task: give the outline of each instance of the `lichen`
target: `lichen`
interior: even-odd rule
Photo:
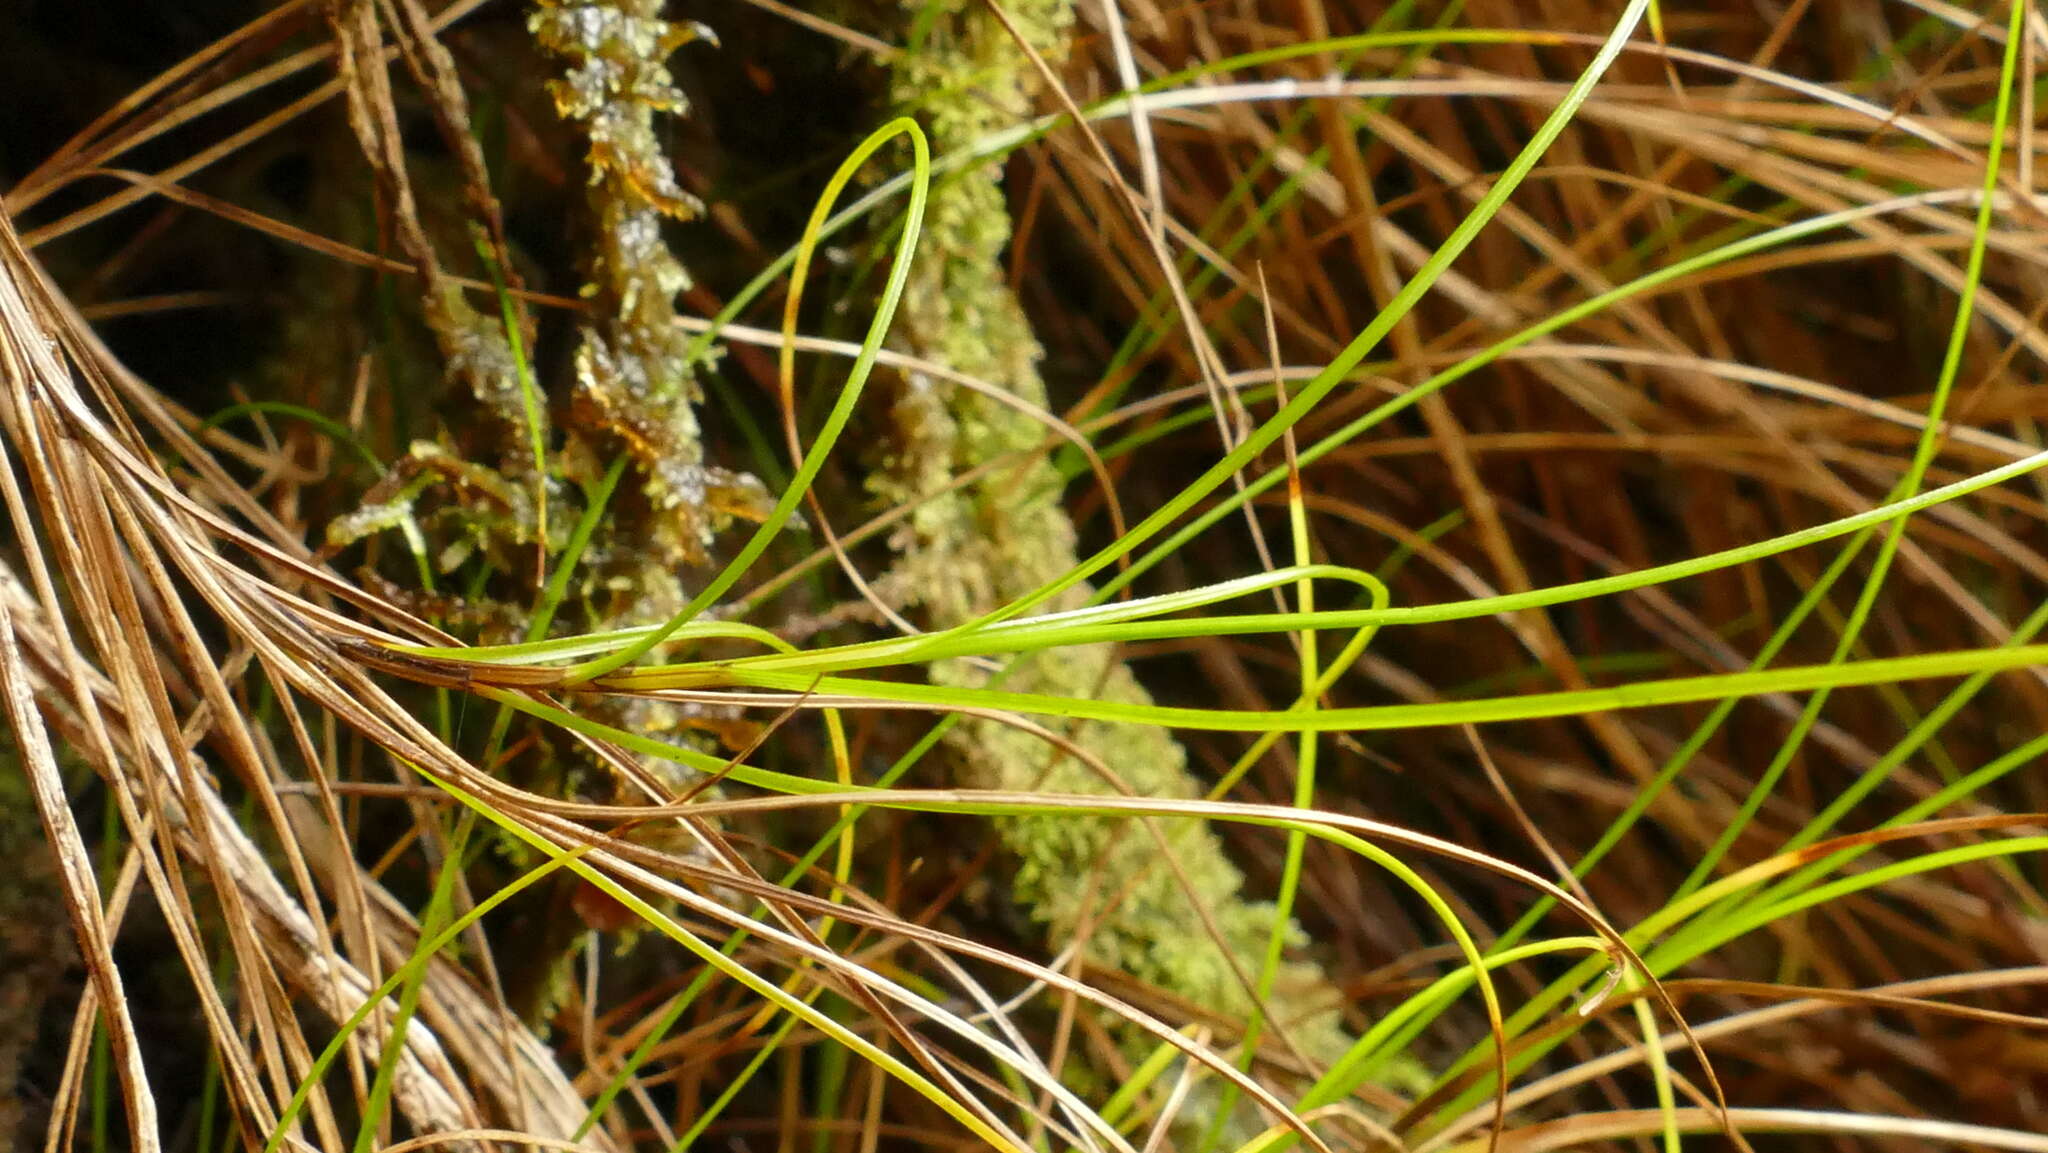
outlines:
[[[1120,969],[1211,1010],[1243,1017],[1251,1006],[1236,970],[1257,974],[1275,914],[1272,906],[1243,898],[1243,877],[1210,829],[1189,821],[1156,823],[1185,880],[1160,864],[1157,843],[1112,821],[1061,815],[1004,820],[1000,835],[1018,859],[1013,892],[1061,943],[1088,928],[1089,959]],[[907,374],[892,402],[893,445],[870,487],[885,502],[924,500],[895,538],[901,587],[915,590],[915,608],[931,628],[954,626],[1062,575],[1076,563],[1075,530],[1061,502],[1060,475],[1043,459],[998,473],[958,493],[938,494],[952,476],[1040,443],[1045,430],[1029,418],[966,390],[941,391],[917,374]],[[1043,405],[1042,352],[1003,271],[1012,228],[997,165],[943,180],[931,192],[923,242],[903,298],[900,325],[919,355]],[[897,101],[922,113],[937,153],[959,150],[1027,114],[1033,67],[999,22],[975,0],[906,0],[906,11],[924,39],[899,57],[892,80]],[[994,788],[1101,794],[1112,787],[1088,767],[1026,734],[991,722],[970,722],[955,729],[948,748],[975,785]],[[1133,793],[1150,798],[1193,798],[1201,792],[1179,743],[1163,729],[1088,724],[1068,735],[1119,774]],[[1139,703],[1151,700],[1128,667],[1102,646],[1051,651],[1026,659],[1004,684],[1012,690]],[[1346,1043],[1319,968],[1304,962],[1287,965],[1276,985],[1273,1006],[1306,1054],[1326,1061]],[[1031,0],[1006,4],[1007,13],[1035,48],[1056,53],[1073,18],[1067,0]],[[978,684],[986,674],[963,663],[932,667],[934,681],[956,685]],[[1228,955],[1213,943],[1189,899],[1209,910]],[[1046,610],[1077,607],[1091,594],[1084,585]]]

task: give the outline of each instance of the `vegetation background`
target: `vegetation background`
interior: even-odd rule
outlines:
[[[2030,5],[1858,0],[1741,3],[983,0],[194,0],[173,4],[0,0],[0,369],[6,535],[0,558],[0,1147],[60,1149],[1109,1149],[2048,1148],[2045,723],[2048,224],[2034,171],[2047,20]]]

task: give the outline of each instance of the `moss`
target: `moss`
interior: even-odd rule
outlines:
[[[606,434],[635,459],[653,513],[647,547],[668,562],[700,563],[720,517],[735,514],[760,518],[773,503],[759,481],[706,465],[695,407],[700,397],[674,301],[691,281],[662,234],[665,220],[695,218],[702,205],[677,183],[657,130],[657,115],[680,115],[688,106],[664,63],[679,47],[710,34],[702,25],[662,20],[663,0],[604,0],[590,4],[544,0],[528,23],[538,45],[567,66],[548,86],[560,115],[580,125],[588,142],[589,200],[595,241],[582,294],[594,304],[575,359],[576,383],[573,431],[578,435]]]
[[[587,140],[588,198],[593,237],[582,294],[592,304],[575,358],[575,386],[562,461],[568,474],[594,480],[612,452],[625,451],[639,468],[639,499],[629,512],[616,507],[585,559],[585,593],[595,627],[615,627],[666,619],[681,608],[687,597],[677,567],[704,563],[713,533],[733,516],[758,520],[772,507],[772,497],[758,479],[707,465],[695,405],[702,399],[675,301],[691,280],[662,233],[665,221],[695,219],[703,206],[676,181],[657,117],[682,115],[689,105],[666,67],[667,58],[690,41],[716,38],[701,24],[662,19],[663,0],[542,1],[528,21],[536,43],[565,67],[547,86],[561,117],[578,125]],[[615,722],[652,735],[715,724],[720,718],[676,704],[609,703]],[[648,769],[661,779],[671,768],[650,763]]]
[[[702,25],[661,19],[662,0],[539,1],[527,23],[535,44],[562,68],[546,85],[558,112],[586,141],[588,245],[581,295],[589,302],[574,359],[573,388],[542,440],[555,442],[535,470],[524,381],[501,320],[471,308],[453,280],[428,278],[420,305],[450,375],[468,380],[477,399],[508,431],[494,461],[470,461],[436,442],[417,442],[353,512],[330,521],[326,543],[336,550],[372,534],[418,525],[444,574],[475,560],[499,575],[486,594],[436,608],[437,615],[490,623],[505,641],[524,636],[534,595],[536,543],[551,557],[561,552],[593,486],[622,453],[633,465],[580,558],[573,595],[582,612],[563,610],[557,621],[580,631],[600,631],[667,619],[688,600],[692,568],[706,562],[715,533],[735,518],[760,520],[774,503],[759,480],[708,464],[696,408],[701,397],[675,300],[692,282],[663,232],[669,222],[694,220],[702,206],[679,184],[663,147],[665,118],[687,110],[665,63],[683,45],[711,34]],[[602,721],[671,742],[733,747],[747,727],[731,709],[605,697],[585,704]],[[547,752],[520,770],[525,786],[550,793],[606,792],[618,804],[645,801],[633,785]],[[519,981],[539,1018],[557,1000],[569,936],[542,936],[542,945],[521,953]],[[665,759],[641,758],[642,775],[678,793],[699,783]],[[413,242],[429,255],[434,244],[422,232]],[[517,862],[524,851],[508,842],[499,846]]]
[[[1004,820],[1001,835],[1019,861],[1013,892],[1060,942],[1094,921],[1089,955],[1205,1007],[1240,1016],[1250,1008],[1230,961],[1256,975],[1275,911],[1242,897],[1243,878],[1211,830],[1192,822],[1158,822],[1196,900],[1210,911],[1232,956],[1213,946],[1174,871],[1158,867],[1158,845],[1149,837],[1109,821],[1061,816]],[[1046,391],[1037,367],[1042,352],[1003,273],[1012,228],[997,165],[954,176],[933,190],[922,248],[903,299],[902,326],[920,354],[1043,405]],[[1076,563],[1075,530],[1062,505],[1060,476],[1043,459],[925,503],[896,538],[903,582],[931,627],[956,624],[1061,575]],[[938,153],[958,149],[1025,116],[1033,66],[980,3],[907,4],[920,45],[901,57],[893,78],[896,100],[923,112]],[[891,461],[871,486],[884,501],[905,501],[934,494],[952,476],[1041,441],[1045,431],[1031,419],[965,390],[941,391],[913,373],[895,396]],[[1111,787],[1075,758],[1059,756],[1035,738],[991,722],[958,727],[949,748],[977,786],[1100,794]],[[1201,792],[1179,744],[1164,730],[1087,724],[1070,735],[1142,797],[1193,798]],[[1042,653],[1026,661],[1006,684],[1014,690],[1142,703],[1150,698],[1128,668],[1103,647]],[[1311,994],[1328,994],[1319,969],[1300,963],[1283,972],[1273,1001],[1307,1053],[1329,1060],[1345,1043],[1333,1009],[1302,1011]],[[1056,52],[1073,17],[1063,0],[1031,0],[1005,9],[1040,51]],[[964,664],[933,667],[936,682],[973,685],[984,675]],[[1073,608],[1090,594],[1084,587],[1048,609]],[[1104,918],[1101,903],[1121,891],[1124,900]]]

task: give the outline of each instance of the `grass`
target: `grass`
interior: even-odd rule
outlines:
[[[760,196],[727,202],[698,155],[680,169],[719,210],[676,229],[698,253],[693,358],[719,351],[704,422],[712,462],[788,479],[651,620],[627,574],[648,495],[624,438],[580,431],[560,349],[578,304],[560,242],[527,230],[578,203],[575,138],[492,54],[530,52],[515,12],[401,2],[364,13],[342,81],[393,128],[375,165],[382,228],[255,211],[261,169],[235,157],[315,106],[270,88],[336,52],[327,27],[288,6],[201,51],[13,186],[1,246],[11,579],[0,594],[0,674],[80,947],[73,1030],[35,1050],[49,1132],[99,1147],[403,1150],[431,1140],[594,1149],[975,1147],[1015,1150],[1541,1149],[1731,1139],[1761,1147],[2044,1147],[2030,1034],[2041,1029],[2042,685],[2041,296],[2027,4],[1946,22],[1854,0],[1790,5],[1775,23],[1737,6],[1564,4],[1539,28],[1487,26],[1513,13],[1281,5],[1252,22],[1204,5],[1080,24],[1048,87],[968,149],[934,153],[918,120],[872,100],[873,54],[929,51],[961,27],[937,4],[852,28],[731,8],[718,59],[679,58],[708,98],[762,102],[710,144]],[[1046,346],[1042,444],[991,461],[978,484],[1039,457],[1059,463],[1085,560],[962,624],[928,628],[890,550],[935,504],[877,508],[864,496],[907,390],[950,380],[895,323],[937,184],[996,164],[1010,173],[1011,281]],[[145,294],[187,227],[331,270],[337,297],[434,253],[509,353],[536,531],[504,548],[485,415],[463,396],[381,396],[372,383],[440,374],[427,290],[392,279],[400,319],[320,333],[250,373],[262,391],[202,405],[203,384],[125,372],[65,293]],[[1235,959],[1248,1009],[1187,1003],[1013,910],[991,822],[1107,820],[1159,847],[1179,821],[1216,828],[1270,917],[1263,952]],[[1102,794],[979,788],[954,778],[943,736],[991,721],[1094,773]],[[468,132],[440,76],[491,93],[506,214],[463,165],[394,132],[405,100]],[[1201,796],[1135,796],[1083,735],[1127,725],[1171,729],[1203,774]],[[1103,645],[1127,657],[1157,702],[1011,690],[1011,669]],[[1212,915],[1133,908],[1134,883],[1077,858],[1095,920],[1153,916],[1165,941],[1220,935]],[[1348,1048],[1308,1054],[1272,1004],[1307,954]],[[406,495],[400,543],[311,544],[377,484]],[[871,101],[834,134],[803,136],[794,179],[767,160],[794,104]],[[464,465],[402,478],[368,447],[425,438]],[[131,852],[162,924],[136,924],[101,889]],[[575,973],[532,1021],[510,1008],[513,970]],[[339,118],[297,144],[333,180],[354,141]],[[199,182],[160,227],[113,212],[177,181]],[[815,425],[778,461],[754,424],[779,406]],[[377,96],[369,44],[412,64],[418,92]],[[172,122],[205,109],[246,115],[195,150]],[[330,355],[361,364],[352,392],[291,368]],[[865,60],[813,75],[821,35]],[[52,747],[95,770],[67,796]],[[432,28],[456,50],[441,73],[416,38]],[[936,661],[981,670],[978,684],[925,679]],[[97,321],[120,351],[141,307]],[[188,1074],[161,1057],[176,1043],[211,1053]],[[96,202],[95,174],[148,167]]]

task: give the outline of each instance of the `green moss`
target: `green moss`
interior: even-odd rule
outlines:
[[[701,563],[718,521],[733,514],[759,518],[773,502],[758,481],[706,465],[695,406],[700,396],[674,300],[691,282],[663,236],[664,221],[698,216],[702,205],[677,183],[658,134],[657,115],[680,115],[688,106],[664,63],[680,46],[710,34],[702,25],[661,19],[663,0],[603,0],[589,4],[544,0],[528,21],[537,44],[567,66],[548,86],[560,114],[579,125],[588,141],[589,201],[595,240],[582,294],[593,303],[576,357],[574,436],[607,438],[637,463],[651,510],[644,548],[668,563]]]
[[[634,464],[579,558],[570,600],[556,623],[580,631],[600,631],[667,619],[686,603],[693,568],[706,562],[715,533],[736,517],[759,520],[773,505],[760,481],[708,464],[698,419],[696,371],[675,302],[691,281],[663,232],[670,222],[695,219],[702,207],[677,181],[663,146],[663,118],[687,111],[665,63],[681,46],[710,34],[702,25],[661,19],[662,0],[539,1],[527,24],[536,45],[562,69],[547,85],[558,111],[586,140],[588,228],[582,295],[589,303],[575,356],[569,403],[556,411],[536,470],[525,381],[502,319],[483,315],[446,279],[428,284],[419,304],[450,374],[468,380],[477,399],[509,432],[493,461],[474,462],[435,442],[416,442],[354,512],[329,523],[327,544],[338,549],[373,534],[418,524],[444,574],[477,559],[495,578],[485,594],[434,606],[437,615],[493,621],[500,640],[524,639],[534,601],[537,550],[554,566],[597,481],[621,455]],[[602,721],[670,741],[709,748],[741,723],[732,709],[606,697],[584,704]],[[618,804],[646,801],[635,787],[602,771],[581,772],[573,756],[544,753],[510,769],[526,787],[549,793],[601,793]],[[544,1018],[557,998],[575,918],[537,935],[536,946],[515,960],[534,1015]],[[681,793],[699,783],[664,759],[641,758],[645,776]],[[526,858],[509,840],[499,847],[516,862]]]
[[[1207,1008],[1242,1017],[1251,1007],[1230,961],[1256,976],[1274,915],[1272,906],[1243,899],[1243,879],[1212,832],[1195,822],[1157,823],[1190,888],[1160,863],[1152,837],[1110,821],[1059,816],[1002,821],[1002,837],[1019,860],[1013,891],[1060,943],[1093,922],[1088,955]],[[1012,228],[996,165],[957,175],[932,190],[924,241],[901,307],[902,327],[920,354],[1042,405],[1046,392],[1037,368],[1042,352],[1003,273]],[[1075,537],[1055,470],[1043,459],[921,506],[898,537],[900,573],[925,621],[935,628],[955,625],[1061,575],[1076,563]],[[1025,116],[1034,68],[1002,27],[978,2],[907,5],[920,43],[901,57],[894,76],[895,98],[925,115],[936,152],[956,150]],[[927,497],[959,473],[1040,442],[1046,431],[1028,418],[966,390],[943,390],[913,373],[895,397],[891,462],[871,486],[887,502]],[[1035,738],[991,722],[969,722],[956,730],[949,749],[977,786],[1101,794],[1112,787],[1076,758],[1059,755]],[[1200,793],[1181,746],[1164,730],[1088,724],[1069,734],[1141,797],[1192,798]],[[1103,647],[1042,653],[1023,664],[1005,686],[1020,691],[1142,702],[1150,698],[1128,668]],[[1281,973],[1274,1004],[1308,1054],[1329,1060],[1345,1043],[1319,969],[1299,963]],[[1005,8],[1038,50],[1056,53],[1073,17],[1063,0],[1034,0]],[[973,685],[985,675],[964,664],[933,667],[936,682]],[[1188,898],[1208,909],[1230,954],[1213,945]],[[1073,608],[1090,594],[1084,587],[1048,609]],[[1103,901],[1121,892],[1123,901],[1105,914]]]

